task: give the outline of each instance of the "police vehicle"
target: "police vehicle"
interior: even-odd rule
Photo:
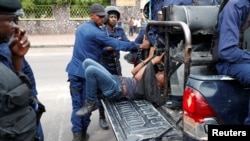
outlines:
[[[215,63],[212,58],[211,51],[211,46],[213,39],[214,28],[216,23],[219,6],[204,5],[202,6],[185,6],[172,5],[161,8],[164,16],[164,21],[150,21],[147,26],[146,31],[147,33],[152,26],[163,27],[162,30],[165,34],[164,40],[165,46],[164,68],[165,76],[165,85],[162,94],[167,101],[161,106],[155,106],[146,100],[126,101],[113,102],[105,99],[103,101],[115,135],[118,141],[204,141],[208,140],[208,129],[209,125],[220,125],[229,124],[242,125],[246,116],[248,111],[249,89],[240,85],[238,81],[228,76],[219,75],[214,71]],[[144,12],[148,12],[148,9],[144,9]]]

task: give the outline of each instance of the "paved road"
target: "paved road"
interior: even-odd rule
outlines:
[[[28,54],[27,53],[27,58],[31,65],[33,69],[36,79],[37,83],[37,87],[39,95],[39,99],[46,105],[47,112],[43,116],[41,121],[43,126],[45,137],[45,141],[72,141],[71,125],[70,121],[71,107],[71,98],[70,98],[67,80],[67,75],[65,71],[65,67],[70,59],[72,51],[72,48],[68,47],[62,48],[31,48]],[[96,110],[91,117],[92,123],[91,121],[88,132],[90,135],[89,141],[117,141],[111,128],[108,130],[103,130],[99,127],[98,122],[98,113]],[[121,52],[121,61],[123,69],[123,74],[126,76],[131,76],[130,72],[133,66],[122,60],[125,52]]]

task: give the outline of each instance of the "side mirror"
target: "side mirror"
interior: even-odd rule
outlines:
[[[143,16],[148,19],[149,19],[149,13],[150,11],[149,6],[149,2],[147,2],[144,7],[143,10]]]

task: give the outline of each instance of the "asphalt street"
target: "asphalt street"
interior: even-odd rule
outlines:
[[[46,111],[43,116],[41,120],[44,132],[45,141],[71,141],[72,137],[70,117],[71,113],[71,98],[69,92],[67,80],[67,74],[65,71],[66,66],[70,59],[72,54],[72,47],[58,47],[48,48],[31,48],[27,55],[27,59],[32,67],[33,69],[36,80],[38,93],[39,93],[38,97],[42,103],[46,106]],[[108,130],[104,130],[99,127],[98,120],[99,116],[98,111],[94,111],[91,117],[91,123],[88,130],[88,134],[90,135],[89,141],[117,141],[111,128]],[[125,52],[121,52],[121,60],[123,75],[126,76],[131,76],[131,70],[133,65],[127,63],[123,58]]]

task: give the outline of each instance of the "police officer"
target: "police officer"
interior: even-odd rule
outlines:
[[[117,25],[117,24],[120,18],[120,12],[118,8],[114,6],[107,6],[105,9],[106,14],[104,20],[104,24],[103,29],[107,36],[118,40],[130,42],[126,35],[124,29],[118,26]],[[122,75],[120,60],[120,51],[118,50],[106,50],[104,49],[102,56],[100,60],[100,64],[102,64],[111,74],[118,75]],[[99,121],[99,125],[104,129],[108,129],[108,125],[105,119],[105,117],[104,110],[102,105],[99,105],[99,114],[100,116]]]
[[[158,27],[159,26],[151,28],[148,32],[148,40],[150,41],[151,45],[151,46],[155,46],[159,48],[163,48],[165,47],[164,40],[164,32],[161,32]],[[139,61],[145,58],[141,58],[143,53],[139,51],[140,52],[135,51],[131,51],[131,52],[125,55],[124,58],[127,62],[132,64],[136,65],[141,62]],[[146,28],[142,28],[139,32],[134,42],[138,43],[142,43],[145,37]],[[158,21],[162,21],[163,19],[162,11],[160,9],[157,13],[157,19]]]
[[[0,21],[1,25],[0,36],[0,61],[8,67],[14,70],[13,66],[12,57],[8,42],[12,40],[12,36],[14,27],[18,30],[22,31],[23,37],[23,43],[27,43],[28,48],[30,44],[24,30],[19,28],[16,24],[16,18],[18,10],[22,8],[21,4],[19,0],[11,0],[13,1],[5,0],[1,0],[0,3],[0,15],[1,19]],[[34,75],[32,70],[29,64],[25,58],[23,58],[22,68],[22,72],[27,75],[30,80],[32,89],[32,95],[33,95],[36,100],[37,98],[37,94],[36,83]],[[37,135],[38,133],[37,139],[39,139],[39,141],[43,141],[44,139],[42,127],[40,123],[40,121],[37,130]]]
[[[130,42],[130,41],[127,37],[123,28],[117,26],[117,23],[120,18],[120,12],[118,8],[114,6],[107,6],[105,9],[106,13],[107,13],[104,19],[104,23],[105,25],[103,28],[104,31],[108,37],[110,37],[123,41]],[[104,50],[102,54],[101,60],[100,62],[111,74],[118,75],[122,75],[121,66],[119,59],[120,59],[120,51],[118,50],[108,51],[110,50]]]
[[[107,37],[106,33],[100,28],[103,24],[103,22],[105,15],[105,9],[100,3],[96,3],[90,6],[90,16],[91,20],[80,25],[76,31],[75,40],[72,57],[65,70],[68,72],[68,80],[70,83],[70,92],[72,100],[72,113],[71,117],[73,137],[73,141],[81,141],[88,138],[87,129],[90,123],[90,114],[86,116],[81,117],[74,114],[84,105],[92,104],[85,101],[85,91],[86,83],[84,73],[85,70],[83,70],[81,64],[86,58],[90,58],[100,63],[100,58],[102,54],[104,47],[112,47],[118,50],[129,51],[127,50],[142,48],[149,48],[149,42],[146,41],[142,44],[137,44],[133,42],[126,42],[118,40],[113,38]]]
[[[218,30],[219,34],[219,38],[218,53],[219,61],[216,66],[218,73],[221,74],[230,76],[240,81],[243,85],[250,86],[250,54],[249,50],[243,50],[239,48],[240,34],[240,30],[242,25],[247,18],[250,10],[250,1],[248,0],[229,0],[219,15],[217,32]],[[249,110],[248,115],[245,120],[245,124],[250,125],[250,100],[249,103]]]

